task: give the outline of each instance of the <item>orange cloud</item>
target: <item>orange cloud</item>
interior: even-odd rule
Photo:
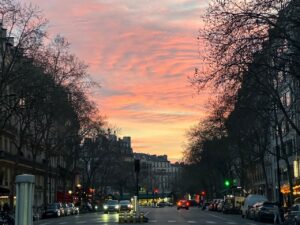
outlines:
[[[37,0],[23,0],[38,4],[50,21],[49,31],[52,35],[59,33],[66,37],[71,43],[71,50],[90,65],[89,71],[94,80],[101,83],[102,88],[95,91],[91,97],[99,106],[101,113],[107,115],[110,123],[115,124],[122,129],[121,135],[132,137],[134,151],[156,154],[167,154],[173,161],[181,159],[186,130],[206,115],[205,105],[209,97],[209,93],[197,96],[186,78],[194,73],[194,68],[199,66],[199,57],[197,40],[198,28],[202,25],[199,16],[207,5],[207,0],[180,0],[146,1],[116,0],[112,1],[102,0],[66,0],[62,1],[56,0],[47,1]]]

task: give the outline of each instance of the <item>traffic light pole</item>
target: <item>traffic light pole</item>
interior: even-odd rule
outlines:
[[[136,196],[139,197],[139,172],[136,172]]]

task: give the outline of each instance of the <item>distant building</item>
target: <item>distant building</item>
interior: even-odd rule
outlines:
[[[177,164],[173,164],[168,161],[167,155],[153,155],[141,153],[134,153],[134,159],[140,159],[141,165],[141,175],[143,176],[141,182],[141,188],[144,188],[146,192],[152,193],[155,192],[164,194],[168,194],[177,190],[178,184],[179,179],[181,171],[181,167]]]

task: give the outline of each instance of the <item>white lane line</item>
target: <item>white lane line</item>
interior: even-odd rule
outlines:
[[[206,223],[211,224],[216,224],[216,222],[214,221],[205,221]]]
[[[149,223],[156,223],[158,221],[156,220],[148,220]]]
[[[168,220],[168,223],[176,223],[176,221],[174,220]]]
[[[196,221],[187,221],[187,223],[196,223]]]

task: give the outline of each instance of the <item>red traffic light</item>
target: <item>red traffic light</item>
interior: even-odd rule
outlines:
[[[205,191],[202,191],[201,194],[203,196],[206,194]]]

